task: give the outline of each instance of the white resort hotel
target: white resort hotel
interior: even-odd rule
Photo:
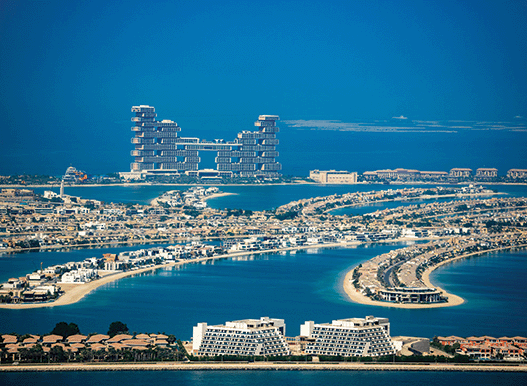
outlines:
[[[249,319],[227,322],[223,325],[208,326],[207,323],[200,323],[193,328],[193,353],[202,356],[232,355],[249,356],[275,356],[290,355],[289,347],[285,339],[285,323],[283,319],[272,319],[267,317],[263,317],[259,319]]]
[[[335,320],[330,323],[316,324],[312,321],[306,321],[300,328],[300,336],[295,340],[302,342],[304,347],[302,354],[315,356],[320,355],[334,356],[375,357],[396,354],[396,349],[390,335],[390,324],[387,318],[378,318],[371,316],[363,318],[354,318]],[[249,319],[227,322],[223,325],[210,326],[205,323],[200,323],[193,328],[192,354],[200,356],[215,356],[228,355],[251,356],[277,356],[290,355],[291,351],[285,335],[285,323],[283,319],[272,319],[268,317],[263,317],[259,319]]]
[[[368,316],[365,318],[354,318],[335,320],[331,323],[316,324],[312,321],[306,321],[301,327],[301,336],[308,341],[304,352],[309,355],[348,356],[363,356],[372,357],[396,354],[396,350],[392,342],[390,335],[390,325],[387,318],[376,318],[372,316]]]

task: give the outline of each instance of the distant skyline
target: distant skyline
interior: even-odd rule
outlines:
[[[0,110],[2,118],[0,149],[0,174],[23,173],[56,173],[57,164],[72,165],[97,173],[126,170],[131,160],[131,105],[143,104],[155,106],[160,118],[177,120],[185,136],[232,139],[239,130],[250,130],[259,114],[280,114],[283,130],[315,129],[352,130],[358,122],[397,122],[397,127],[426,120],[428,127],[437,121],[508,122],[506,126],[520,125],[516,145],[524,146],[527,109],[527,1],[321,1],[154,1],[82,2],[3,0],[0,5]]]

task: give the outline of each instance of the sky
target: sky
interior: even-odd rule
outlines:
[[[510,122],[527,116],[527,1],[448,1],[359,0],[349,1],[106,1],[0,0],[0,113],[2,117],[0,149],[0,174],[25,173],[54,174],[72,164],[96,173],[127,170],[131,161],[131,106],[142,104],[155,106],[159,119],[174,119],[182,128],[182,135],[231,139],[242,129],[249,129],[259,114],[277,114],[287,122],[354,122],[402,117],[418,121],[456,120]]]

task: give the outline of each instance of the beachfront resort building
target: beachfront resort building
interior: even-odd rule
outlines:
[[[511,179],[523,179],[527,178],[527,169],[510,169],[507,173],[507,177]]]
[[[495,168],[478,168],[476,171],[476,177],[479,178],[496,178],[498,175],[498,170]]]
[[[309,178],[319,183],[326,184],[355,184],[357,181],[357,172],[340,171],[332,170],[327,171],[313,170],[310,173]]]
[[[394,287],[396,288],[391,288],[379,290],[378,293],[379,297],[384,301],[399,303],[413,303],[422,304],[444,302],[445,300],[440,291],[436,290],[435,288],[421,287]]]
[[[456,178],[470,178],[472,175],[472,169],[468,168],[452,168],[449,173],[449,177]]]
[[[289,346],[285,339],[285,323],[283,319],[274,319],[267,317],[262,317],[259,319],[248,319],[226,322],[225,325],[216,325],[210,326],[205,323],[200,323],[193,328],[193,353],[200,356],[236,355],[241,356],[277,356],[290,355]]]
[[[336,356],[350,356],[359,357],[364,356],[371,357],[397,354],[396,350],[390,336],[390,326],[388,318],[379,318],[371,316],[363,318],[354,318],[334,320],[330,323],[317,324],[312,321],[306,321],[301,327],[300,335],[308,340],[305,350],[306,354]]]
[[[130,152],[135,161],[131,165],[131,173],[120,173],[125,178],[139,178],[149,175],[177,175],[184,173],[191,176],[210,177],[228,177],[232,176],[249,177],[278,177],[282,166],[276,160],[279,154],[276,150],[279,140],[275,137],[279,130],[275,123],[280,118],[275,115],[260,115],[255,123],[257,131],[241,131],[233,141],[225,141],[221,139],[210,141],[192,137],[181,137],[177,134],[182,130],[177,123],[171,120],[156,120],[157,115],[154,107],[146,105],[132,106],[134,125],[132,129],[136,136],[131,139],[136,148]],[[203,152],[211,152],[216,153],[215,161],[215,169],[202,165],[202,158]]]

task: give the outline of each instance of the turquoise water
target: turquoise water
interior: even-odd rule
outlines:
[[[220,190],[224,192],[234,193],[233,195],[207,200],[208,205],[216,209],[231,208],[238,208],[254,210],[263,210],[272,209],[296,200],[327,195],[390,189],[401,189],[407,187],[422,187],[426,188],[434,185],[393,185],[371,184],[343,185],[299,184],[293,185],[236,186],[219,186]],[[86,187],[65,187],[66,194],[99,200],[106,202],[129,202],[147,204],[153,199],[170,190],[186,190],[190,186],[164,186],[155,185],[151,186],[108,186]],[[485,185],[486,187],[515,196],[527,195],[527,186],[521,185]],[[52,188],[35,188],[36,192],[41,193],[45,190],[53,190],[58,193],[59,187]],[[377,203],[372,210],[373,211],[384,208]],[[389,203],[385,205],[393,205]]]
[[[18,373],[0,373],[0,383],[6,385],[89,385],[96,385],[105,384],[130,386],[152,384],[173,384],[183,386],[209,386],[248,385],[257,386],[280,385],[284,384],[314,386],[323,384],[334,385],[355,384],[421,386],[439,386],[460,384],[494,385],[523,385],[527,383],[527,373],[480,373],[458,372],[399,372],[339,371],[182,371],[178,372],[166,371],[104,371],[106,372]]]
[[[430,337],[437,335],[526,335],[527,317],[527,283],[524,279],[527,275],[526,252],[500,253],[459,261],[443,267],[432,274],[432,281],[465,298],[467,303],[459,306],[424,310],[385,308],[356,304],[348,301],[342,289],[342,278],[350,268],[379,254],[404,245],[382,245],[345,249],[329,249],[309,250],[292,254],[273,254],[249,257],[237,260],[225,259],[203,264],[191,264],[178,268],[161,270],[136,277],[120,280],[101,287],[75,304],[66,306],[25,310],[0,310],[1,332],[48,333],[58,321],[76,322],[83,333],[106,332],[110,323],[118,319],[127,323],[131,331],[172,333],[182,339],[190,339],[193,326],[200,322],[216,324],[240,318],[266,316],[285,318],[287,325],[287,334],[293,336],[299,334],[299,326],[305,321],[327,322],[333,319],[371,315],[390,317],[393,335],[416,335]],[[81,250],[76,252],[75,258],[96,255],[104,250]],[[3,267],[13,266],[13,260],[6,262],[0,258]],[[59,259],[60,253],[49,253],[49,259]],[[38,257],[46,257],[47,253],[36,253]]]

